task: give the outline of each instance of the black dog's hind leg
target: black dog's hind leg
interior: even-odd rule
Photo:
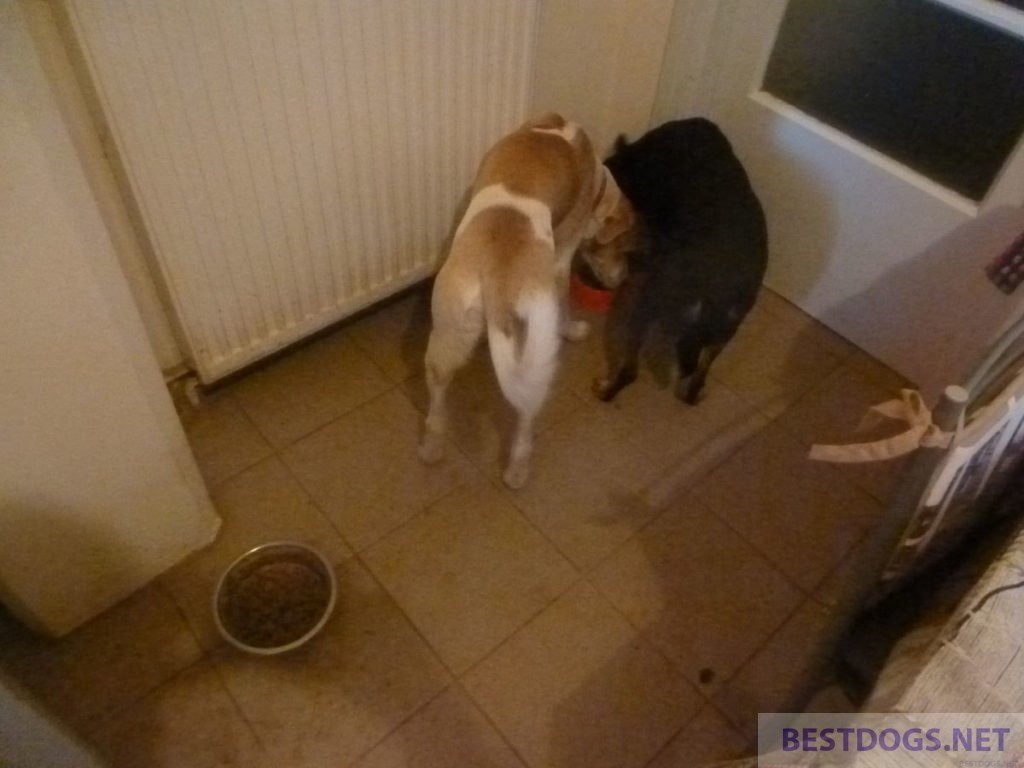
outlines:
[[[711,364],[725,347],[725,343],[711,344],[703,347],[691,345],[684,350],[681,342],[678,351],[680,359],[681,377],[676,388],[676,396],[690,405],[696,405],[703,389]],[[687,364],[692,358],[693,362],[692,368],[688,368]],[[684,362],[684,353],[687,359]]]
[[[649,327],[653,319],[641,296],[643,280],[625,282],[616,296],[608,321],[606,332],[606,352],[609,363],[609,372],[607,377],[595,380],[593,387],[595,395],[604,402],[610,402],[624,388],[636,380],[639,366],[639,353]]]
[[[696,326],[688,326],[676,342],[676,350],[680,376],[680,380],[688,379],[696,373],[703,344],[702,336]]]
[[[686,327],[677,344],[677,352],[681,373],[676,389],[676,396],[688,404],[696,405],[700,399],[711,365],[734,336],[753,302],[752,296],[749,301],[733,304],[723,311],[713,305],[707,306],[693,324]]]
[[[643,329],[631,327],[628,332],[622,357],[617,364],[610,367],[609,375],[605,378],[594,380],[594,391],[597,397],[604,402],[611,402],[621,390],[635,381],[638,375],[639,359],[639,353],[643,340],[644,334]]]

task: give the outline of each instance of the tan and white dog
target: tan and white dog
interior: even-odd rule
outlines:
[[[610,238],[617,229],[628,229],[632,221],[620,220],[631,213],[615,182],[596,155],[583,129],[553,113],[526,123],[496,143],[483,158],[472,188],[470,203],[455,232],[447,259],[436,278],[432,298],[432,329],[424,365],[431,399],[419,455],[427,463],[437,462],[443,455],[446,425],[445,394],[454,373],[466,363],[486,327],[491,357],[503,395],[517,411],[518,421],[503,481],[512,488],[519,488],[528,480],[533,422],[546,399],[555,368],[560,336],[575,340],[587,334],[587,324],[582,321],[572,322],[568,314],[568,278],[573,255],[583,238],[600,234]]]

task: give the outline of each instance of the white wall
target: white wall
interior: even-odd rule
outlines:
[[[21,0],[20,4],[44,69],[104,221],[110,233],[119,261],[143,320],[147,335],[162,370],[168,372],[179,372],[187,362],[175,328],[169,300],[154,277],[157,273],[155,261],[146,242],[140,240],[141,219],[130,212],[106,155],[98,128],[101,122],[93,119],[89,109],[99,110],[98,100],[91,96],[87,102],[86,91],[91,94],[89,78],[78,78],[76,71],[85,73],[84,65],[73,66],[70,56],[78,54],[63,15],[53,13],[55,4],[45,0]],[[107,136],[108,151],[114,153],[112,139]]]
[[[589,133],[599,154],[603,156],[620,132],[634,138],[649,129],[661,66],[674,6],[673,0],[544,0],[540,19],[534,76],[534,112],[554,110],[580,123]]]
[[[190,453],[112,243],[39,60],[23,7],[13,0],[0,0],[0,221],[0,463],[0,599],[26,623],[51,634],[64,633],[130,593],[214,537],[219,524]]]

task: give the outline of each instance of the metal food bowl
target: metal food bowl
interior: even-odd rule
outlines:
[[[213,598],[213,615],[218,630],[222,637],[237,648],[250,653],[264,655],[279,654],[302,646],[321,630],[331,615],[335,606],[337,589],[333,568],[322,555],[308,546],[295,542],[272,542],[255,547],[234,561],[219,579]]]

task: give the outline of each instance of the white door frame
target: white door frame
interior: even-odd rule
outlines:
[[[850,151],[902,179],[915,185],[969,215],[1001,205],[1024,206],[1024,138],[1020,140],[982,203],[965,198],[760,89],[760,84],[775,40],[759,40],[767,22],[777,28],[789,0],[766,0],[758,2],[759,14],[750,13],[751,0],[676,0],[652,115],[652,126],[677,117],[722,114],[729,96],[721,91],[720,84],[730,82],[734,72],[752,71],[748,93],[750,98],[823,136],[841,148]],[[930,0],[1019,38],[1024,40],[1024,13],[992,0]],[[710,46],[711,39],[728,40],[726,45]]]

